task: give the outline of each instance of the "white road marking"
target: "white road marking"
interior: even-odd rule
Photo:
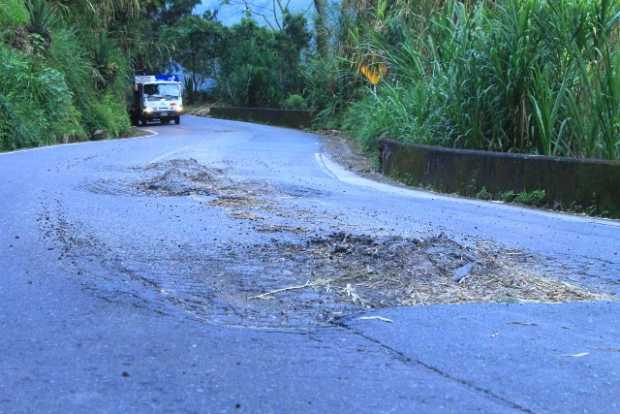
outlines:
[[[484,201],[463,198],[438,194],[416,189],[404,188],[376,181],[359,176],[330,159],[326,154],[320,153],[315,153],[315,159],[324,172],[342,182],[353,186],[364,187],[378,191],[404,197],[432,200],[440,200],[455,203],[468,204],[480,207],[488,207],[492,206],[499,209],[517,211],[525,213],[548,217],[571,222],[587,223],[615,227],[620,227],[620,220],[616,220],[600,218],[583,217],[567,213],[559,213],[506,204],[500,202]]]
[[[156,131],[151,129],[143,128],[140,130],[146,131],[151,133],[151,135],[145,137],[155,136],[159,135],[159,132]],[[137,138],[139,138],[138,136]]]

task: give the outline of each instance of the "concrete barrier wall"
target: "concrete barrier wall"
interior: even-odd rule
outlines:
[[[559,157],[552,157],[453,149],[421,145],[405,144],[390,140],[382,140],[380,144],[380,159],[383,173],[413,185],[428,186],[443,192],[472,196],[480,192],[483,187],[491,194],[500,194],[509,191],[516,193],[544,190],[546,194],[545,204],[549,207],[572,210],[589,210],[615,217],[620,217],[620,161],[585,160]]]
[[[237,120],[262,123],[293,128],[307,128],[311,126],[313,118],[312,113],[307,111],[282,110],[278,109],[260,108],[227,107],[213,107],[210,111],[210,115],[216,118],[232,119]]]

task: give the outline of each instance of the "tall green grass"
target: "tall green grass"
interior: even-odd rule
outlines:
[[[375,90],[370,89],[363,99],[351,104],[344,118],[344,126],[368,145],[381,137],[458,147],[552,155],[620,159],[620,0],[499,0],[470,3],[451,1],[431,7],[427,14],[403,17],[403,12],[382,15],[383,29],[371,32],[357,45],[365,52],[380,56],[390,69],[390,76]]]

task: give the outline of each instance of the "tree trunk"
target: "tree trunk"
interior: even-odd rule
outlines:
[[[315,22],[314,21],[315,26],[316,38],[317,51],[320,57],[325,58],[327,55],[328,39],[328,35],[327,28],[325,23],[327,10],[326,9],[326,0],[314,0],[314,4],[316,13]]]

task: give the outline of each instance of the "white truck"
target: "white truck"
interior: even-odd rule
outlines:
[[[183,111],[182,92],[181,84],[175,75],[147,75],[145,76],[135,76],[134,81],[133,94],[133,98],[130,110],[130,116],[133,124],[139,126],[158,119],[162,124],[167,124],[172,120],[178,125],[181,120],[181,115]]]

